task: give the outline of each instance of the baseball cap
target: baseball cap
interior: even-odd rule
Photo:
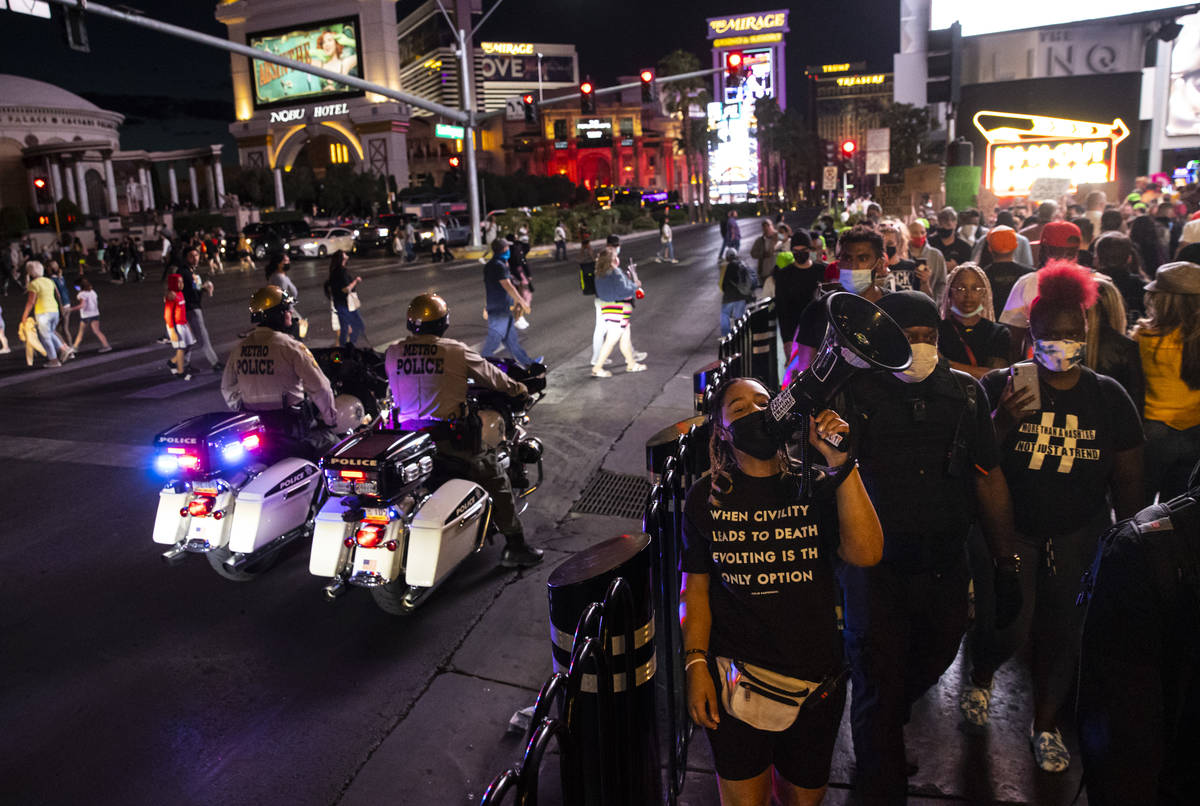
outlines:
[[[1014,252],[1017,249],[1018,243],[1016,232],[1011,227],[1003,225],[998,225],[988,232],[987,237],[988,245],[992,252],[1001,254]]]
[[[618,235],[614,234],[609,234],[606,239],[606,244],[609,246],[618,246],[620,243],[620,239]]]
[[[493,254],[498,255],[502,254],[506,250],[510,248],[510,243],[502,237],[498,237],[492,241],[491,246]]]
[[[1190,295],[1200,295],[1200,265],[1188,262],[1179,261],[1161,265],[1156,271],[1155,279],[1146,286],[1145,290]]]
[[[1082,235],[1078,226],[1070,222],[1064,221],[1050,221],[1043,228],[1040,241],[1041,245],[1052,247],[1061,247],[1078,246],[1082,241]],[[1069,243],[1073,238],[1076,244]]]

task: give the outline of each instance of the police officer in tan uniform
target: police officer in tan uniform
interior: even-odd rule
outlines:
[[[437,294],[423,294],[413,299],[407,311],[407,326],[413,335],[391,346],[385,354],[385,367],[393,397],[395,417],[398,427],[408,430],[429,429],[437,442],[439,454],[467,467],[467,476],[485,489],[493,499],[493,514],[497,527],[507,540],[500,562],[504,567],[528,567],[541,562],[543,552],[527,544],[517,515],[513,493],[508,477],[491,450],[475,450],[475,446],[460,444],[445,426],[449,422],[466,416],[468,380],[511,397],[522,398],[528,395],[527,387],[512,379],[463,343],[442,337],[448,327],[448,306]]]
[[[337,422],[333,391],[329,381],[319,368],[306,346],[288,334],[293,326],[292,298],[278,286],[270,285],[257,292],[250,301],[251,319],[256,326],[233,351],[224,369],[220,390],[229,408],[258,412],[270,431],[299,442],[302,454],[318,454],[331,440],[331,434],[314,427],[300,409],[306,396],[315,407],[321,425],[330,428]]]

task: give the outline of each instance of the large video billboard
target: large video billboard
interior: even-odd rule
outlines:
[[[1176,0],[1141,0],[1133,4],[1125,0],[1062,0],[1056,3],[1047,3],[1043,0],[1009,0],[1004,3],[965,3],[960,0],[931,0],[930,30],[946,29],[957,21],[961,23],[963,36],[973,36],[1048,26],[1183,7],[1186,3]]]
[[[1200,16],[1193,15],[1183,19],[1183,30],[1173,43],[1166,134],[1172,136],[1200,135]]]
[[[252,47],[338,73],[359,78],[363,76],[360,55],[358,20],[355,16],[249,34],[246,41]],[[256,59],[251,66],[254,106],[259,109],[293,103],[363,94],[345,84]]]
[[[746,79],[738,85],[725,87],[722,102],[713,102],[708,105],[709,129],[717,134],[709,155],[709,184],[711,201],[723,203],[744,201],[758,194],[759,170],[759,155],[756,131],[755,106],[757,99],[775,96],[774,78],[775,74],[771,48],[744,51]]]

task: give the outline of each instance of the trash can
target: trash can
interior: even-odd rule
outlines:
[[[661,801],[661,773],[657,735],[654,679],[656,667],[654,611],[651,590],[653,551],[649,534],[616,537],[577,553],[556,568],[548,579],[548,591],[553,664],[556,672],[568,672],[574,635],[579,619],[591,603],[602,601],[611,582],[621,576],[632,594],[634,680],[627,680],[625,633],[628,615],[620,595],[610,604],[614,609],[606,619],[612,626],[608,656],[613,677],[613,707],[600,711],[598,691],[600,683],[589,662],[575,709],[577,716],[572,734],[582,766],[581,773],[586,804],[598,806],[620,803],[632,806],[657,806]],[[607,738],[603,748],[598,744],[603,720]]]

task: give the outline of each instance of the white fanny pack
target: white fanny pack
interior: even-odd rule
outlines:
[[[722,705],[728,714],[757,729],[772,732],[783,732],[794,723],[804,703],[821,685],[778,673],[762,667],[720,656],[715,659],[720,679]]]

